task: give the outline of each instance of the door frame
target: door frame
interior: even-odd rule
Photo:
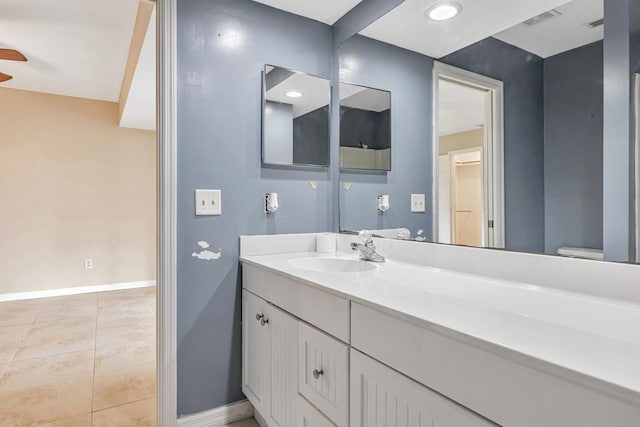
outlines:
[[[635,72],[633,81],[634,99],[634,131],[635,171],[635,245],[635,254],[636,262],[640,264],[640,74]]]
[[[489,232],[487,236],[488,247],[505,248],[504,195],[504,85],[501,81],[434,60],[433,75],[433,132],[432,136],[433,146],[433,164],[432,202],[433,210],[433,241],[438,242],[438,227],[439,223],[438,204],[439,199],[438,190],[439,122],[439,79],[445,79],[490,92],[490,105],[487,105],[487,111],[491,113],[490,127],[485,125],[485,130],[492,135],[491,142],[485,137],[483,156],[484,181],[486,186],[485,210],[487,221],[493,220],[493,233]]]
[[[177,290],[177,144],[177,19],[177,0],[157,0],[156,5],[156,83],[157,113],[156,117],[157,129],[157,192],[158,196],[157,215],[158,220],[157,289],[157,385],[156,401],[157,427],[175,427],[177,423],[177,329],[176,304]]]

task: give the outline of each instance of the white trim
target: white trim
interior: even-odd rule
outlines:
[[[433,241],[438,242],[438,178],[439,134],[438,130],[439,118],[439,78],[444,78],[462,83],[469,86],[491,91],[492,95],[492,124],[494,139],[494,144],[487,144],[484,151],[485,163],[493,173],[487,175],[492,194],[487,193],[487,199],[493,196],[493,201],[488,204],[489,217],[494,219],[494,227],[493,240],[490,233],[488,240],[492,248],[505,248],[504,181],[504,93],[503,82],[475,73],[439,62],[434,60],[433,77],[433,184],[432,190],[433,222]]]
[[[244,400],[217,408],[188,416],[180,417],[177,422],[178,427],[221,427],[233,423],[251,418],[254,414],[254,408],[248,400]]]
[[[108,284],[82,286],[57,289],[0,294],[0,302],[14,301],[63,296],[83,294],[108,291],[123,290],[139,288],[156,286],[156,280],[145,281],[127,282]]]
[[[634,105],[635,149],[635,214],[636,254],[636,262],[640,263],[640,74],[636,73],[634,75]]]
[[[157,34],[157,122],[158,160],[158,281],[157,302],[158,310],[157,351],[157,426],[162,427],[175,427],[177,422],[177,316],[176,312],[177,278],[176,270],[177,260],[177,93],[177,0],[158,0],[156,4]]]

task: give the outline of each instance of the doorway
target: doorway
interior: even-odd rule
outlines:
[[[8,209],[2,209],[0,235],[4,235],[0,250],[0,348],[0,425],[134,425],[156,425],[156,363],[157,153],[155,125],[156,26],[155,3],[142,0],[79,8],[73,3],[44,6],[34,1],[22,2],[19,15],[11,15],[3,29],[11,51],[23,52],[26,60],[6,60],[2,67],[14,76],[0,84],[0,110],[5,121],[0,146],[1,193]],[[91,43],[76,43],[79,32]],[[46,38],[48,32],[56,33],[56,39]]]
[[[503,167],[503,87],[502,82],[474,73],[437,62],[434,66],[434,196],[434,241],[441,243],[500,248],[504,247]]]
[[[439,165],[440,183],[439,203],[440,217],[439,223],[441,243],[480,247],[486,246],[486,234],[483,227],[484,219],[484,198],[482,160],[482,146],[467,149],[450,151],[440,157]]]

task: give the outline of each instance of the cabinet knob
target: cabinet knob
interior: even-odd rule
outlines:
[[[259,321],[264,318],[264,315],[262,314],[256,314],[256,320]]]
[[[260,321],[261,326],[264,326],[269,323],[269,320],[267,319],[263,316],[262,315],[262,319]]]
[[[313,371],[313,377],[316,379],[320,379],[318,378],[324,374],[322,368],[321,370],[315,369]]]

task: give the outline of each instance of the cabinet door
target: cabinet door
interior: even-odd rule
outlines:
[[[306,399],[299,395],[298,396],[298,420],[297,427],[335,427],[335,425],[329,420],[317,409],[310,404]]]
[[[312,327],[300,322],[299,327],[299,393],[339,427],[348,427],[348,384],[349,380],[348,371],[348,347],[344,344]]]
[[[298,387],[297,355],[298,347],[298,321],[281,310],[269,304],[267,310],[266,321],[268,321],[267,327],[271,337],[270,368],[268,391],[269,391],[269,405],[268,412],[264,415],[268,417],[270,426],[275,427],[296,427]]]
[[[436,393],[357,351],[351,349],[351,411],[351,427],[363,427],[367,426],[388,427],[478,427],[496,426],[494,424]]]
[[[261,321],[267,310],[266,302],[244,290],[242,295],[243,319],[242,329],[243,339],[243,367],[242,378],[243,384],[242,388],[244,393],[259,413],[264,414],[268,406],[269,368],[270,338],[266,324],[262,325]]]

